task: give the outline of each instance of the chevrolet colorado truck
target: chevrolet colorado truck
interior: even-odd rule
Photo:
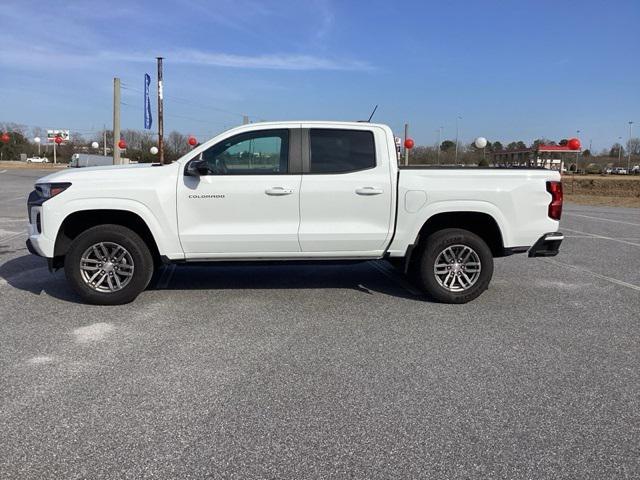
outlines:
[[[256,123],[231,129],[198,146],[171,165],[145,164],[69,169],[39,179],[28,199],[29,230],[28,251],[47,259],[51,270],[64,267],[67,280],[85,302],[110,305],[131,302],[149,285],[156,270],[168,263],[250,261],[360,261],[387,259],[412,278],[432,298],[447,303],[465,303],[478,297],[488,286],[493,273],[493,258],[527,251],[530,257],[556,255],[564,235],[557,232],[562,208],[562,189],[559,172],[542,169],[450,168],[399,166],[393,132],[386,125],[355,122],[301,122]]]

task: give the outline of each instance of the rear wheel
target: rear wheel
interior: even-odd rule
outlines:
[[[127,303],[135,299],[149,284],[154,270],[153,258],[147,245],[134,231],[119,225],[100,225],[87,230],[74,239],[65,257],[65,273],[69,282],[82,298],[89,303],[104,305],[115,305]]]
[[[419,265],[419,281],[424,290],[434,298],[445,303],[466,303],[476,298],[487,289],[493,274],[493,257],[491,251],[482,238],[472,232],[461,229],[445,229],[428,236]]]

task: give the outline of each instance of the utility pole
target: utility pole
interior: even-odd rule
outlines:
[[[576,172],[574,173],[579,173],[579,156],[580,150],[577,150],[576,153]],[[577,131],[576,129],[576,135],[579,139],[580,132],[579,128]]]
[[[103,125],[103,154],[106,158],[107,154],[107,146],[106,144],[107,142],[106,137],[107,139],[106,130],[106,125]]]
[[[441,145],[441,137],[443,128],[444,127],[440,126],[437,131],[438,133],[437,156],[437,164],[439,164],[440,153]]]
[[[161,164],[165,164],[164,154],[163,131],[163,57],[157,57],[157,71],[158,93],[158,140],[159,160]]]
[[[408,166],[409,154],[409,150],[407,147],[403,145],[404,147],[404,164]],[[408,138],[409,127],[408,123],[405,123],[404,132],[404,139],[405,143]]]
[[[456,136],[455,155],[455,164],[457,164],[458,157],[459,129],[459,122],[462,118],[459,114],[456,118]]]
[[[122,163],[118,144],[120,139],[120,107],[121,103],[120,98],[120,79],[116,77],[114,79],[114,93],[113,116],[113,165],[119,165]]]
[[[628,159],[627,172],[629,175],[630,171],[630,167],[631,149],[632,129],[633,121],[628,121],[629,127],[629,141],[627,147],[627,155]]]

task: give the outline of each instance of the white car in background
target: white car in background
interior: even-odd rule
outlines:
[[[47,157],[43,157],[35,156],[33,157],[31,157],[27,158],[26,162],[29,163],[49,163],[49,161]]]

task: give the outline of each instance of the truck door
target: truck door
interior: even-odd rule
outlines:
[[[392,205],[391,176],[384,130],[373,128],[369,129],[311,128],[303,130],[303,172],[301,188],[299,241],[303,252],[318,252],[375,255],[381,254],[390,238],[393,219]]]
[[[178,181],[177,194],[178,226],[181,243],[187,258],[243,257],[278,252],[301,252],[297,236],[299,224],[300,167],[294,168],[295,159],[300,157],[300,129],[272,129],[254,131],[238,134],[212,146],[190,162],[202,160],[206,168],[199,176],[181,176]]]

